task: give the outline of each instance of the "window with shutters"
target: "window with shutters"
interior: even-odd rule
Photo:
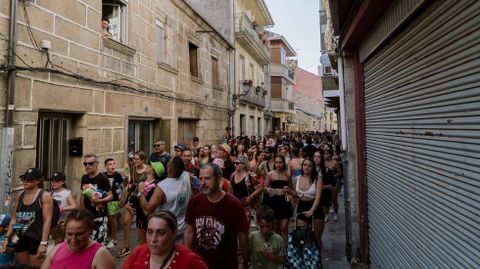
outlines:
[[[164,41],[165,34],[164,33],[164,26],[162,22],[158,20],[156,22],[156,39],[157,43],[156,54],[157,63],[163,63],[165,62],[164,51],[165,46]]]
[[[240,68],[239,77],[240,81],[242,81],[246,79],[245,76],[246,76],[245,57],[241,55],[240,56]]]
[[[219,73],[218,65],[218,61],[216,58],[212,57],[211,58],[211,69],[212,81],[212,85],[218,85],[220,84]]]
[[[195,45],[191,43],[189,43],[189,59],[190,71],[190,75],[194,77],[199,78],[198,61],[198,47]]]
[[[102,33],[103,36],[109,37],[117,41],[126,44],[127,28],[127,6],[128,0],[102,0],[102,16],[104,19],[108,19],[108,26],[106,30],[110,35]]]

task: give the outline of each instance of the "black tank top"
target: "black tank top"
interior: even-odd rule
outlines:
[[[249,192],[245,181],[247,176],[245,176],[240,182],[236,183],[233,176],[233,178],[231,181],[232,188],[235,196],[239,199],[242,199],[248,196],[249,194]]]
[[[42,232],[43,224],[43,211],[40,205],[41,194],[43,194],[43,190],[39,189],[37,196],[34,202],[29,205],[25,205],[23,202],[23,198],[25,194],[25,191],[20,195],[19,204],[16,213],[17,223],[25,225],[24,228],[24,235],[25,235],[36,240],[41,241]]]
[[[288,181],[284,180],[277,180],[279,179],[270,181],[270,187],[276,189],[283,189],[283,187],[288,186]]]

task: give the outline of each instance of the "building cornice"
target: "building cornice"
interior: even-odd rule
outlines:
[[[230,50],[234,50],[235,46],[231,43],[214,27],[213,27],[211,23],[199,13],[195,9],[187,0],[172,0],[172,3],[176,6],[190,18],[195,22],[201,27],[200,31],[205,32],[213,32],[213,38],[219,42],[225,45]]]

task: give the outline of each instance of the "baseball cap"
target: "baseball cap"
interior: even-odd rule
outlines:
[[[32,179],[40,179],[42,178],[42,174],[40,170],[36,168],[30,168],[26,170],[25,173],[20,176],[19,177],[19,178]]]
[[[11,218],[9,214],[1,214],[0,217],[0,227],[5,227],[9,225]]]
[[[49,180],[58,181],[65,181],[66,179],[66,175],[62,172],[61,171],[53,173],[52,177],[50,178],[49,179]]]
[[[186,149],[186,146],[182,144],[178,144],[180,145],[175,145],[174,148],[176,151],[177,149],[183,151]]]
[[[221,168],[223,169],[224,167],[225,169],[224,160],[219,158],[215,158],[212,162],[212,163],[217,165]]]

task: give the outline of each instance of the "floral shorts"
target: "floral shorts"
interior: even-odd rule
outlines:
[[[115,216],[120,213],[120,210],[119,201],[112,201],[107,203],[108,213],[109,216]]]

